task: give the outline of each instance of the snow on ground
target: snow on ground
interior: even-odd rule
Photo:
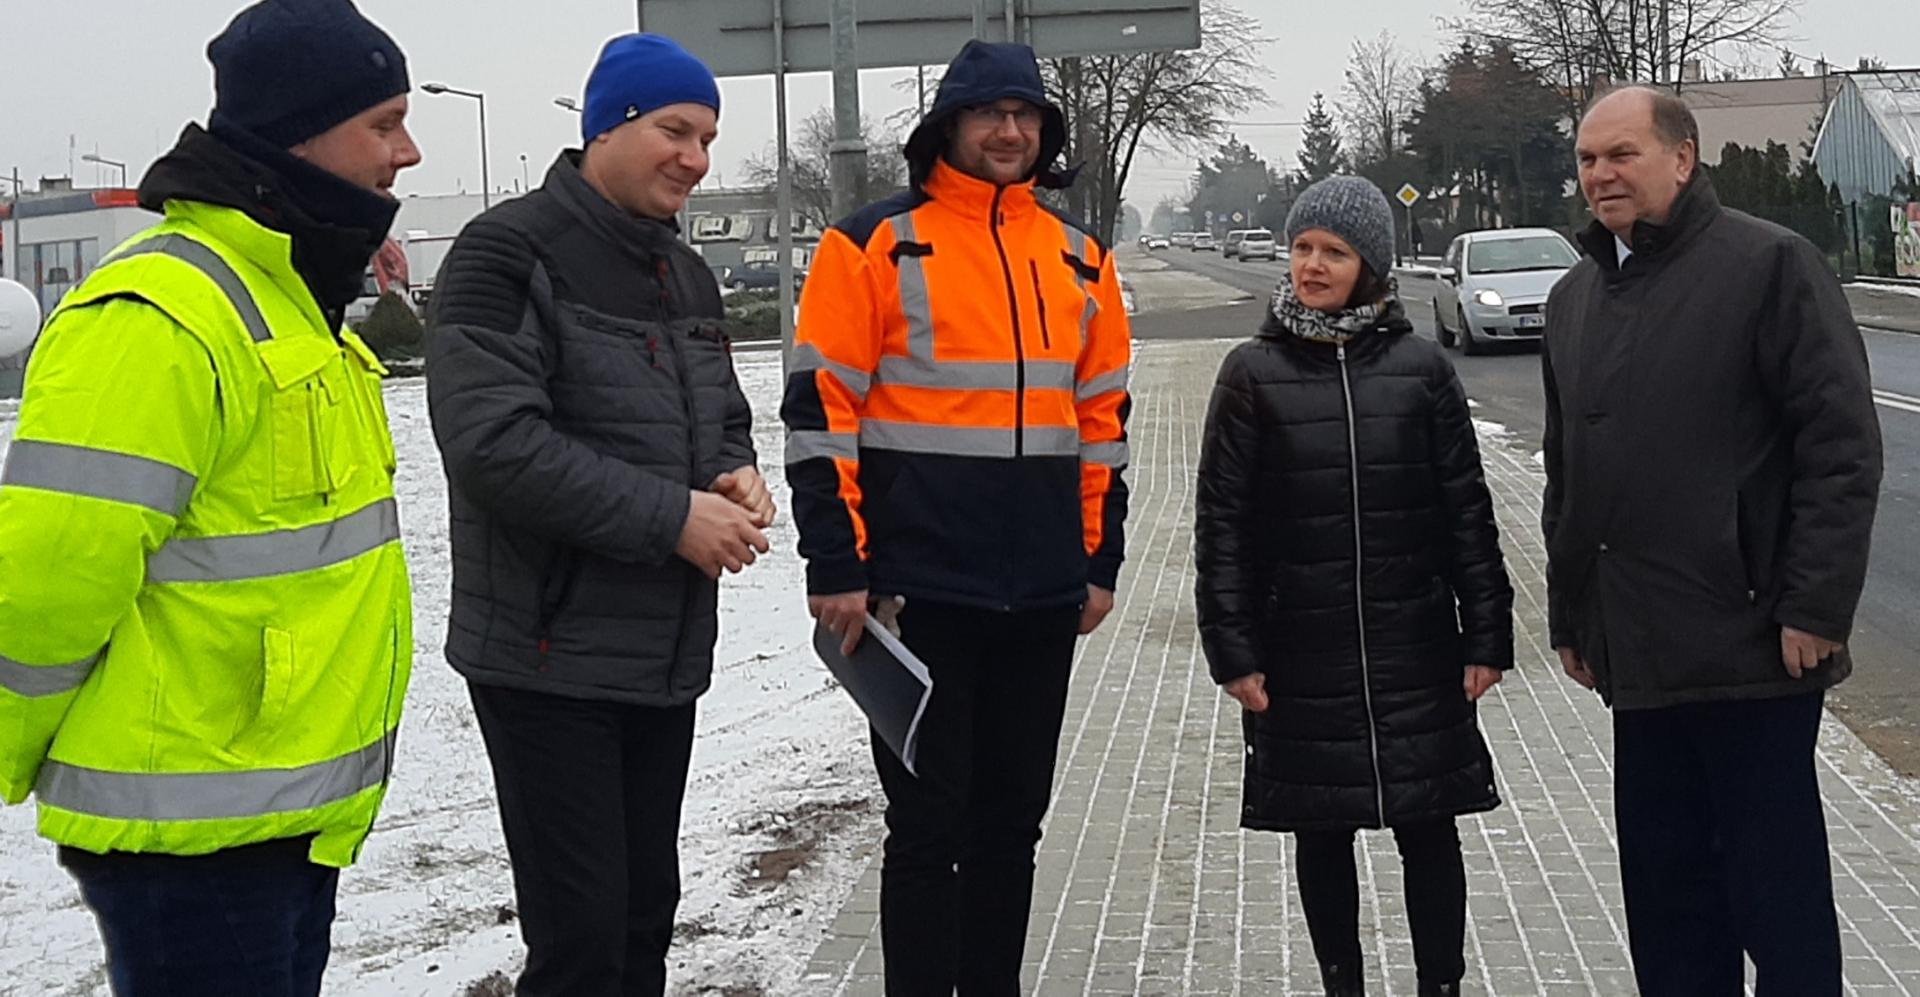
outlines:
[[[779,354],[754,352],[736,358],[743,386],[755,405],[756,445],[783,516],[770,532],[773,551],[744,573],[724,580],[714,689],[702,700],[680,844],[683,888],[671,978],[675,994],[789,994],[864,867],[866,851],[879,834],[879,795],[860,714],[811,654],[802,578],[781,467]],[[344,875],[325,993],[341,997],[461,997],[475,980],[516,972],[522,952],[491,776],[464,686],[441,656],[449,598],[446,488],[426,416],[423,381],[390,381],[386,394],[401,462],[397,489],[415,589],[415,667],[392,789],[360,863]],[[96,928],[48,845],[33,832],[33,807],[0,808],[0,989],[0,995],[94,995],[105,991]],[[13,412],[0,412],[0,458],[13,431]]]

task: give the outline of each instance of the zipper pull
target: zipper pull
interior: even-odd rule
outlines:
[[[1346,360],[1346,352],[1344,343],[1336,343],[1336,351],[1337,359],[1344,364]]]

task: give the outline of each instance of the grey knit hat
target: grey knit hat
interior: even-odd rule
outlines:
[[[1303,232],[1314,229],[1331,232],[1351,245],[1376,277],[1384,279],[1391,275],[1395,243],[1393,212],[1385,195],[1371,181],[1355,176],[1333,176],[1315,183],[1298,196],[1286,219],[1285,232],[1289,246]]]

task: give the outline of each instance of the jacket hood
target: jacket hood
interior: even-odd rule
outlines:
[[[1043,109],[1043,121],[1040,148],[1031,177],[1039,186],[1058,189],[1070,186],[1078,170],[1058,172],[1053,165],[1066,144],[1064,115],[1048,96],[1032,48],[1022,44],[985,42],[976,39],[968,42],[949,66],[937,92],[934,104],[908,138],[903,150],[913,188],[919,190],[946,149],[948,124],[962,109],[1008,98],[1022,99]]]
[[[265,228],[288,235],[292,242],[292,263],[320,306],[336,324],[342,310],[361,294],[365,269],[384,241],[399,207],[398,202],[359,187],[248,136],[214,134],[190,123],[174,146],[151,166],[140,182],[137,197],[142,208],[162,213],[168,200],[186,200],[239,210]]]

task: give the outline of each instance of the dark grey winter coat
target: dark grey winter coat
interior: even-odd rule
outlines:
[[[1222,684],[1255,671],[1264,673],[1270,708],[1244,717],[1248,742],[1242,820],[1248,828],[1287,830],[1390,826],[1481,811],[1498,806],[1491,761],[1461,684],[1467,664],[1512,667],[1512,599],[1464,390],[1438,346],[1415,338],[1397,303],[1378,325],[1339,349],[1270,327],[1228,355],[1216,380],[1202,443],[1195,524],[1199,624],[1213,678]]]
[[[1620,267],[1614,235],[1596,224],[1581,237],[1589,254],[1552,291],[1544,346],[1547,484],[1542,517],[1547,546],[1552,642],[1581,652],[1611,705],[1625,709],[1655,708],[1696,701],[1754,699],[1810,692],[1836,684],[1852,670],[1844,650],[1807,678],[1792,679],[1781,662],[1780,627],[1791,626],[1837,641],[1847,640],[1863,585],[1882,468],[1882,450],[1865,349],[1840,285],[1813,244],[1789,230],[1722,207],[1705,175],[1699,175],[1677,201],[1667,226],[1636,225],[1630,260]]]
[[[708,688],[716,631],[717,584],[674,553],[694,489],[706,489],[718,474],[755,462],[748,406],[735,381],[716,283],[701,258],[678,241],[669,225],[628,216],[588,186],[571,151],[553,165],[541,189],[487,211],[464,229],[441,266],[428,322],[428,396],[450,489],[453,591],[446,657],[470,681],[575,697],[657,706],[685,705]]]

